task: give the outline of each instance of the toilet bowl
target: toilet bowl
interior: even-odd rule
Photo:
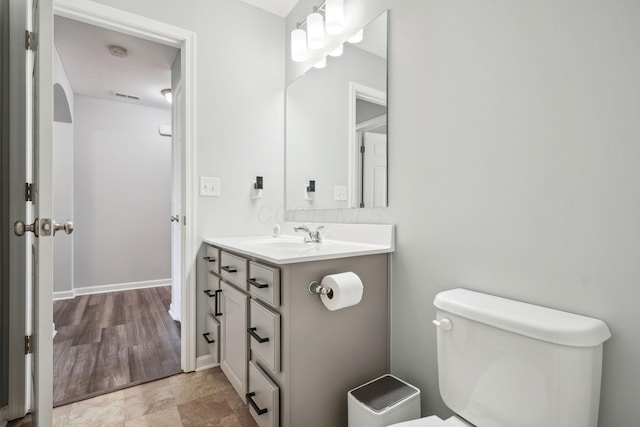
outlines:
[[[446,420],[442,420],[442,419],[436,416],[431,416],[423,418],[394,424],[387,427],[474,427],[473,425],[468,423],[460,418],[456,416],[451,417]]]
[[[612,336],[607,326],[601,320],[462,289],[440,292],[435,299],[437,336],[438,383],[442,400],[456,414],[446,420],[434,416],[392,424],[393,427],[471,427],[502,426],[559,427],[571,426],[597,427],[602,363],[603,343]]]

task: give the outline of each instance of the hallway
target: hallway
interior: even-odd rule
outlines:
[[[54,321],[57,331],[54,341],[54,407],[176,374],[180,372],[180,326],[168,314],[171,295],[171,286],[164,286],[134,290],[81,296],[54,302]]]

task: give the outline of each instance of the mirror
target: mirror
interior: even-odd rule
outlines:
[[[287,210],[387,207],[387,11],[363,28],[363,40],[358,43],[344,43],[343,55],[336,57],[327,57],[326,68],[310,70],[287,86],[286,93],[286,126],[285,193]]]

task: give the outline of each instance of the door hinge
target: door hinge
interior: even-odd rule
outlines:
[[[183,215],[182,220],[183,218],[183,225],[186,226],[186,216]]]
[[[33,202],[33,195],[34,185],[31,183],[26,183],[25,186],[25,201],[29,202]]]
[[[37,47],[37,42],[35,33],[32,32],[26,29],[25,34],[25,49],[28,50],[35,51]]]
[[[25,336],[25,355],[32,354],[33,352],[33,339],[32,335],[28,335],[30,336]]]
[[[360,147],[360,153],[365,153],[365,146],[363,145],[361,146]]]

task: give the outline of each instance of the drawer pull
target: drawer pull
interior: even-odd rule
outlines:
[[[255,397],[255,392],[251,392],[246,394],[246,397],[249,403],[256,412],[258,415],[262,415],[268,412],[267,408],[262,409],[258,407],[258,406],[252,398],[254,395]]]
[[[209,337],[210,333],[208,332],[202,334],[205,339],[209,345],[210,344],[215,343],[215,340],[210,340]]]
[[[203,260],[210,262],[214,262],[217,260],[213,257],[209,256],[205,256],[204,255]]]
[[[237,271],[238,270],[234,267],[228,266],[221,266],[221,269],[229,273],[236,273]]]
[[[219,294],[223,291],[220,289],[216,290],[215,291],[215,295],[216,299],[215,304],[214,316],[222,316],[222,313],[218,311],[218,309],[220,301]]]
[[[262,283],[258,282],[255,278],[249,278],[248,281],[248,283],[260,289],[263,289],[268,287],[269,286],[268,283]]]
[[[255,327],[251,328],[248,328],[247,331],[250,335],[260,343],[268,342],[270,338],[266,337],[260,337],[255,331],[258,329]]]
[[[207,289],[203,291],[208,297],[216,297],[216,295],[215,294],[211,294],[212,291],[209,289]]]

